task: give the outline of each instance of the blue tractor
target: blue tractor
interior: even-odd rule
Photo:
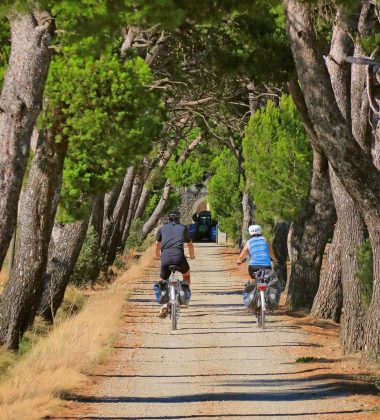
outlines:
[[[202,211],[194,213],[192,217],[195,223],[190,225],[189,226],[189,231],[192,238],[193,242],[202,242],[200,241],[216,242],[217,236],[217,221],[213,220],[210,211],[204,210],[206,211]]]

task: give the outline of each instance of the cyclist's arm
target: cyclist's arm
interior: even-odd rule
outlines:
[[[156,259],[160,259],[160,251],[161,243],[157,241],[156,243],[155,250],[155,257]]]
[[[194,259],[195,257],[194,246],[192,242],[193,241],[189,241],[187,244],[187,245],[189,252],[190,259]]]
[[[244,259],[248,254],[249,253],[248,246],[248,241],[244,246],[238,258],[237,262],[238,264],[242,263]]]
[[[187,244],[190,259],[194,259],[195,257],[194,246],[187,227],[185,227],[184,232],[184,242],[188,243]]]
[[[274,253],[274,251],[272,247],[272,246],[266,238],[267,245],[268,243],[268,248],[270,256],[272,261],[276,263],[277,261],[277,259]]]
[[[162,236],[161,229],[159,229],[156,235],[156,240],[155,253],[155,257],[156,259],[160,259],[161,249],[161,244]]]

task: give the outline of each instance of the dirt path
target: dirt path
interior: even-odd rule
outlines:
[[[313,418],[340,419],[375,418],[358,399],[347,398],[349,391],[340,383],[323,374],[317,366],[294,364],[295,357],[291,350],[301,347],[307,347],[318,356],[318,343],[311,343],[300,329],[278,317],[270,317],[265,331],[258,330],[252,316],[245,312],[241,304],[241,289],[244,279],[234,276],[232,271],[223,264],[224,249],[211,244],[200,244],[196,250],[197,259],[192,262],[192,286],[193,298],[189,309],[181,311],[179,329],[176,334],[170,334],[170,321],[156,318],[158,307],[153,301],[152,283],[156,276],[147,278],[137,286],[128,304],[124,330],[119,341],[115,346],[115,353],[110,363],[103,367],[94,378],[95,384],[85,392],[75,410],[61,418],[153,419],[262,418]]]

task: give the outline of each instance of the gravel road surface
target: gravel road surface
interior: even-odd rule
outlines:
[[[226,249],[212,244],[197,244],[196,249],[196,259],[191,261],[193,297],[189,308],[181,311],[178,330],[174,335],[170,331],[170,319],[157,319],[158,306],[154,300],[152,285],[158,274],[158,261],[151,274],[137,285],[128,304],[123,331],[111,360],[97,377],[98,385],[87,395],[82,398],[83,413],[75,416],[81,418],[134,419],[220,419],[260,418],[301,419],[354,419],[368,416],[359,402],[346,401],[347,390],[337,382],[318,371],[318,367],[295,363],[295,356],[291,350],[300,346],[310,347],[310,353],[318,356],[318,343],[311,343],[300,329],[276,316],[269,317],[266,330],[259,330],[252,316],[242,308],[241,288],[246,279],[234,277],[233,272],[224,263]],[[315,371],[311,377],[304,377],[311,370]]]

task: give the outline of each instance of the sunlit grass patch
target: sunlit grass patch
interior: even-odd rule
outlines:
[[[316,362],[320,359],[319,358],[311,356],[306,356],[304,357],[300,357],[296,359],[296,363],[307,363]]]

